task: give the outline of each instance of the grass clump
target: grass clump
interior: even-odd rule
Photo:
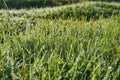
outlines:
[[[2,19],[2,21],[0,24],[0,34],[0,69],[1,67],[0,74],[0,79],[10,80],[17,79],[25,79],[23,80],[30,79],[37,79],[45,79],[49,80],[54,79],[60,80],[65,79],[71,79],[76,80],[74,79],[79,79],[83,80],[84,79],[88,80],[95,79],[120,79],[119,74],[120,70],[119,65],[119,58],[117,48],[119,47],[120,43],[120,33],[119,35],[120,30],[120,26],[119,19],[116,17],[105,19],[100,18],[98,21],[90,20],[89,22],[82,20],[82,21],[60,20],[62,19],[56,20],[51,20],[43,19],[35,18],[37,19],[27,18],[24,16],[20,18],[16,18],[11,16],[7,17],[7,16]]]

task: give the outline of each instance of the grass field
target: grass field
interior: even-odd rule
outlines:
[[[120,19],[119,15],[120,15],[119,10],[120,8],[119,3],[112,3],[90,2],[85,3],[77,4],[70,5],[59,7],[51,8],[35,9],[25,10],[27,9],[17,10],[0,10],[0,80],[119,80],[120,78]],[[93,5],[98,5],[96,7]],[[82,12],[81,10],[86,10]],[[94,10],[90,12],[90,10]],[[79,13],[80,10],[80,14]]]

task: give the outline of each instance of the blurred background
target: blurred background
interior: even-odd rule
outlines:
[[[34,8],[45,7],[51,7],[64,5],[68,4],[79,3],[77,2],[81,3],[79,2],[90,1],[102,1],[111,2],[115,1],[116,2],[120,2],[120,0],[0,0],[0,8],[5,8],[7,6],[10,10],[12,8],[16,9],[27,8],[31,8],[36,7]]]

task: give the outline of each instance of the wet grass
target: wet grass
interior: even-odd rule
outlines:
[[[112,80],[116,80],[120,79],[120,63],[119,65],[120,59],[119,60],[120,54],[120,21],[119,23],[120,19],[118,16],[114,16],[107,18],[103,18],[102,15],[99,19],[95,20],[92,18],[88,21],[84,18],[80,20],[76,20],[70,19],[72,20],[56,19],[45,19],[33,16],[32,15],[28,17],[27,14],[19,17],[20,16],[14,16],[9,12],[11,11],[5,11],[3,10],[1,15],[0,16],[0,79],[3,80],[14,80],[18,79],[27,80],[63,80],[63,79],[67,80],[71,79],[72,80],[108,80],[108,79]],[[35,15],[38,13],[29,13]]]

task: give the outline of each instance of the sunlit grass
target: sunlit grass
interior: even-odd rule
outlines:
[[[102,16],[97,19],[92,18],[88,21],[83,17],[81,20],[67,19],[66,20],[61,18],[59,19],[45,19],[37,17],[38,13],[35,13],[31,12],[28,14],[33,14],[35,15],[22,14],[22,10],[21,12],[22,16],[13,16],[15,15],[19,15],[19,13],[14,14],[10,11],[6,11],[2,10],[0,16],[0,80],[35,80],[119,80],[120,78],[120,55],[119,51],[120,43],[120,19],[118,15],[114,16],[110,16],[109,18],[103,18],[103,16]]]

